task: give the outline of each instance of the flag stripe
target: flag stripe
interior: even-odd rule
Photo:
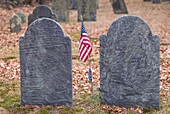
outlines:
[[[87,41],[83,41],[84,44],[91,46],[91,43]]]
[[[83,55],[81,59],[84,61],[86,53],[87,53],[88,49],[88,45],[85,46],[87,47],[85,51],[82,55]]]

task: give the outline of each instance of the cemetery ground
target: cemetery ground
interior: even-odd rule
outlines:
[[[161,106],[159,110],[153,109],[131,108],[124,108],[113,106],[109,106],[100,104],[99,93],[100,66],[99,64],[100,60],[99,55],[100,46],[99,37],[102,34],[106,34],[108,29],[112,23],[114,21],[119,17],[123,16],[123,14],[118,15],[114,14],[111,5],[108,0],[99,0],[99,8],[97,12],[97,22],[84,22],[85,26],[93,46],[93,50],[92,54],[90,58],[92,62],[92,72],[94,87],[94,96],[91,100],[91,86],[88,80],[87,72],[88,70],[88,62],[84,63],[79,60],[78,51],[80,33],[81,27],[81,23],[77,21],[77,12],[73,10],[70,11],[70,22],[64,23],[60,23],[64,30],[66,35],[70,36],[72,40],[72,59],[73,93],[73,97],[74,103],[72,107],[62,106],[22,106],[20,103],[20,72],[19,49],[19,37],[24,34],[27,28],[27,23],[22,25],[22,31],[18,33],[11,33],[9,27],[9,22],[10,18],[14,13],[18,12],[22,12],[28,16],[38,4],[34,4],[33,6],[26,6],[15,8],[11,10],[4,9],[0,9],[0,70],[0,114],[9,114],[7,113],[16,114],[27,114],[25,113],[34,114],[54,114],[58,113],[65,114],[87,113],[102,114],[108,113],[137,114],[141,113],[156,114],[170,114],[170,4],[167,2],[163,2],[160,4],[153,4],[150,2],[143,2],[143,0],[127,0],[126,3],[129,14],[126,15],[134,15],[138,16],[142,18],[149,24],[153,34],[160,36],[160,64],[161,62],[160,71],[160,100]],[[52,4],[46,4],[50,6]]]

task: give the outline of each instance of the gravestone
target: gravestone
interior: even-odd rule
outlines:
[[[150,2],[152,0],[144,0],[144,2]]]
[[[20,38],[20,56],[21,78],[21,101],[23,105],[72,105],[73,100],[72,99],[72,66],[71,41],[69,37],[68,36],[64,36],[64,34],[63,30],[59,24],[53,20],[49,18],[40,18],[33,22],[28,28],[25,34],[25,36]]]
[[[42,18],[44,17],[53,19],[57,21],[57,16],[54,14],[53,13],[50,8],[44,5],[39,5],[41,6],[37,6],[34,10],[33,13],[28,16],[28,25],[29,25],[37,19]]]
[[[152,0],[152,3],[161,3],[161,0]]]
[[[20,32],[21,30],[21,19],[18,15],[14,14],[10,19],[10,32]]]
[[[97,9],[99,9],[99,0],[96,0]]]
[[[97,13],[97,5],[96,0],[78,0],[78,21],[81,21],[81,14],[82,16],[84,21],[96,21]]]
[[[149,27],[146,22],[139,18],[134,16],[124,16],[113,22],[108,31],[107,35],[101,35],[100,38],[100,91],[101,103],[110,105],[114,105],[124,107],[138,107],[136,106],[147,107],[158,108],[160,107],[159,102],[160,97],[159,95],[160,89],[159,91],[160,81],[160,44],[159,37],[153,35]]]
[[[16,15],[18,15],[21,19],[21,23],[23,23],[21,24],[26,23],[26,15],[20,12],[16,13]]]
[[[52,9],[54,13],[58,16],[58,20],[56,21],[61,22],[68,22],[69,20],[69,14],[70,0],[52,0]]]
[[[77,10],[78,6],[78,0],[70,0],[70,9],[73,10]]]
[[[111,3],[115,14],[127,14],[128,13],[125,2],[123,1],[125,0],[111,0]]]

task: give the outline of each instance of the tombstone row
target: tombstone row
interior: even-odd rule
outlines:
[[[69,9],[78,9],[78,21],[81,21],[83,17],[84,22],[85,21],[96,21],[97,16],[98,0],[64,0],[66,1],[60,0],[53,0],[52,3],[52,10],[48,7],[44,5],[41,5],[35,8],[33,12],[33,13],[28,16],[28,25],[29,25],[37,19],[45,17],[48,18],[50,18],[57,21],[58,22],[68,22],[69,20]],[[19,13],[11,17],[10,22],[10,28],[11,32],[20,32],[21,30],[21,23],[27,22],[26,21],[26,17],[21,13]],[[119,1],[111,0],[112,5],[116,14],[123,13],[128,13],[127,10],[124,0]]]
[[[159,103],[160,95],[159,97],[160,65],[160,61],[159,46],[160,41],[158,36],[154,36],[146,22],[139,18],[135,16],[124,16],[113,22],[109,29],[107,35],[101,35],[100,38],[100,93],[101,103],[111,105],[127,107],[138,107],[136,106],[158,108],[160,107]],[[70,37],[64,35],[64,32],[60,24],[52,19],[48,18],[41,18],[36,20],[31,24],[29,26],[24,36],[20,37],[20,51],[21,85],[21,100],[23,105],[73,105],[72,75],[72,61],[71,42]]]
[[[35,8],[33,12],[33,13],[28,16],[28,25],[29,25],[37,19],[45,17],[48,18],[50,18],[58,22],[68,22],[69,20],[69,9],[78,9],[78,21],[82,21],[81,16],[83,16],[84,21],[96,21],[97,7],[96,1],[99,1],[97,0],[62,0],[53,0],[52,3],[52,10],[48,7],[44,5],[41,5]],[[13,32],[20,32],[21,30],[21,24],[26,22],[26,17],[25,15],[21,13],[16,13],[18,14],[13,15],[10,20],[10,31]],[[71,7],[70,5],[71,2]]]
[[[53,4],[52,7],[53,12],[58,16],[58,17],[57,21],[60,22],[68,22],[69,20],[69,9],[78,9],[78,21],[81,21],[80,17],[82,16],[80,15],[83,15],[84,21],[96,21],[97,7],[96,1],[98,0],[64,0],[66,1],[60,0],[53,0],[52,3]]]

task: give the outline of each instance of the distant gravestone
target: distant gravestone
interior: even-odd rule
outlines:
[[[161,3],[161,0],[152,0],[152,3]]]
[[[44,5],[39,5],[41,6],[36,7],[33,12],[33,13],[28,16],[28,25],[29,25],[37,19],[45,17],[47,18],[51,18],[52,19],[57,20],[57,16],[54,14],[53,13],[50,8]]]
[[[144,0],[144,2],[150,2],[152,0]]]
[[[68,22],[69,20],[69,14],[70,0],[52,0],[52,9],[54,13],[58,16],[58,20],[56,21],[61,22]]]
[[[20,12],[16,13],[16,15],[18,15],[21,19],[21,23],[23,23],[21,24],[26,23],[26,15]]]
[[[48,18],[40,18],[42,19],[38,19],[31,24],[28,28],[25,34],[25,36],[20,38],[20,55],[21,77],[21,101],[23,105],[72,105],[73,100],[72,99],[72,66],[71,41],[69,37],[68,36],[64,36],[64,34],[63,30],[59,24],[53,20]]]
[[[99,7],[99,0],[96,0],[97,10]]]
[[[97,13],[97,5],[96,0],[78,0],[78,21],[81,21],[81,14],[83,16],[83,20],[86,21],[96,21]]]
[[[21,18],[17,15],[16,14],[14,15],[10,18],[10,32],[20,32],[21,30]]]
[[[160,81],[160,42],[158,36],[153,36],[151,31],[148,25],[141,19],[137,17],[133,16],[124,16],[113,22],[107,34],[107,35],[100,35],[100,91],[101,103],[110,105],[114,105],[124,107],[138,107],[136,106],[146,107],[159,108],[160,106],[159,102],[160,98],[159,94],[160,90],[159,91]]]
[[[127,14],[128,13],[125,2],[123,1],[125,0],[111,0],[112,6],[115,14]]]
[[[77,10],[78,6],[78,0],[70,0],[70,9],[73,10]]]

